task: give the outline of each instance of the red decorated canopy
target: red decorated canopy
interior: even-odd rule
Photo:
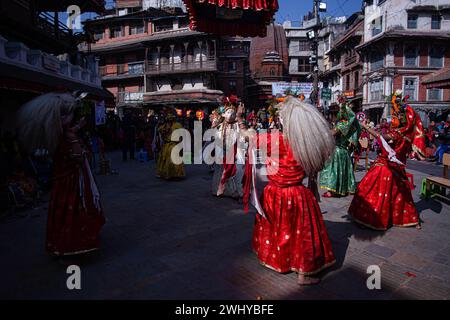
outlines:
[[[267,31],[266,26],[270,24],[276,11],[278,10],[278,0],[183,0],[189,13],[190,23],[190,28],[193,30],[221,35],[250,37],[261,36],[265,36]]]

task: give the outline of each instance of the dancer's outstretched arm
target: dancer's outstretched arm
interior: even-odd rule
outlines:
[[[241,103],[240,102],[238,109],[237,108],[236,118],[238,122],[239,127],[243,132],[247,132],[248,128],[245,123],[245,119],[243,117],[244,111],[245,113],[245,108],[243,104]]]
[[[379,138],[381,136],[387,141],[392,139],[393,138],[389,135],[384,135],[379,133],[365,124],[366,123],[361,123],[362,126],[368,133],[376,138]]]

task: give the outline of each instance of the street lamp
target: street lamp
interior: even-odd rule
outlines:
[[[307,32],[307,36],[308,40],[313,40],[316,36],[316,32],[313,30],[311,30]]]

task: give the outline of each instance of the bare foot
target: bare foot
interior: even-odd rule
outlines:
[[[331,198],[336,197],[332,192],[328,191],[322,195],[324,196],[322,197],[327,198]]]
[[[298,276],[298,284],[301,285],[314,285],[319,283],[320,282],[320,278],[318,278],[307,276],[300,274]]]
[[[220,184],[218,188],[217,195],[218,196],[224,195],[223,194],[225,189],[225,185],[224,184]]]

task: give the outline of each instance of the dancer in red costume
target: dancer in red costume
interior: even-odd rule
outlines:
[[[422,122],[420,116],[415,112],[411,106],[406,103],[409,98],[408,94],[402,100],[402,92],[398,89],[394,94],[392,100],[393,106],[393,110],[402,118],[401,120],[404,124],[404,128],[400,128],[400,132],[408,139],[412,142],[412,151],[410,154],[411,158],[417,158],[421,160],[426,160],[426,149],[425,136]]]
[[[405,168],[406,159],[412,148],[411,140],[408,136],[409,122],[405,119],[410,116],[406,108],[406,113],[400,109],[395,109],[394,105],[393,118],[390,129],[384,134],[379,134],[364,123],[363,126],[367,132],[376,137],[381,148],[381,152],[378,156],[376,160],[358,186],[356,193],[349,209],[349,213],[357,223],[376,230],[387,230],[391,225],[404,227],[415,226],[420,229],[418,213],[415,206]]]
[[[334,151],[334,139],[325,120],[315,107],[290,96],[280,106],[280,118],[283,128],[282,133],[274,130],[269,134],[261,134],[250,137],[250,159],[246,166],[246,175],[244,179],[244,201],[246,208],[251,201],[261,215],[256,216],[253,237],[253,248],[262,264],[267,267],[281,273],[293,271],[298,272],[298,281],[300,285],[316,284],[320,279],[313,276],[334,263],[335,259],[318,203],[311,190],[302,185],[304,178],[313,175],[322,169],[324,164]],[[252,156],[252,145],[257,149],[267,148],[267,156],[266,161],[268,182],[259,201],[255,185],[255,166]],[[240,115],[238,121],[242,124],[242,119]]]
[[[86,157],[86,149],[78,135],[78,131],[84,126],[84,118],[77,123],[74,119],[74,112],[78,105],[78,99],[69,94],[50,93],[38,97],[27,103],[20,108],[17,115],[19,136],[23,146],[30,153],[39,148],[45,148],[53,155],[54,165],[53,183],[48,212],[46,248],[48,252],[57,255],[70,255],[83,253],[95,250],[99,247],[99,232],[105,221],[102,211],[99,192]]]

